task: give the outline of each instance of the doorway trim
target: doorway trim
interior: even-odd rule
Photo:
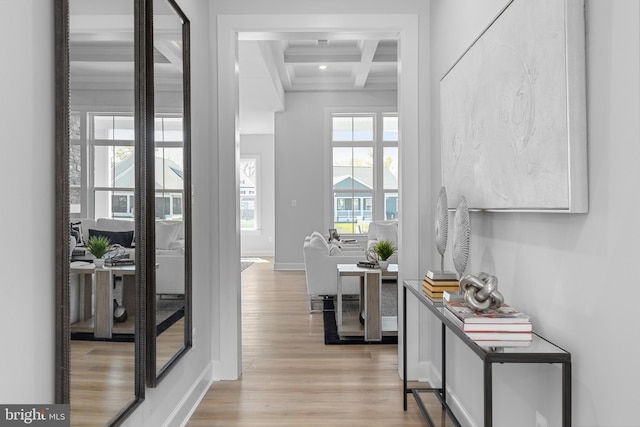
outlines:
[[[401,293],[403,279],[419,277],[419,210],[420,206],[419,187],[419,131],[420,125],[419,102],[419,67],[420,59],[418,14],[293,14],[289,15],[217,15],[217,26],[217,100],[213,101],[217,111],[219,220],[217,245],[220,258],[219,285],[219,292],[213,292],[213,328],[212,353],[215,367],[214,378],[233,380],[239,378],[242,372],[241,297],[239,199],[239,138],[238,39],[246,33],[313,32],[392,32],[398,35],[398,100],[399,130],[402,143],[399,147],[399,199],[399,252],[412,255],[400,258],[399,289]],[[410,374],[418,363],[418,351],[415,339],[409,339],[408,362]],[[418,321],[417,310],[412,310],[407,322],[415,325]],[[402,374],[402,358],[399,352],[398,369]],[[404,309],[400,300],[399,317]],[[402,338],[401,324],[397,335]],[[400,341],[397,349],[403,349]]]

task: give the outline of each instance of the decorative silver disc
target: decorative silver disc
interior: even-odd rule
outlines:
[[[461,195],[456,210],[453,231],[453,260],[455,268],[459,275],[460,278],[466,269],[469,255],[470,221],[467,200]]]

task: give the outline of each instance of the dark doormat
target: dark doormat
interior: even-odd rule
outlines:
[[[323,317],[324,323],[324,337],[325,345],[365,344],[369,345],[378,344],[397,344],[398,340],[397,336],[387,336],[383,335],[382,341],[365,341],[363,336],[347,336],[339,337],[335,313],[334,299],[324,299]]]

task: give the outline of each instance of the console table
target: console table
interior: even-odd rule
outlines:
[[[460,426],[459,421],[455,417],[447,404],[446,387],[446,331],[452,332],[483,361],[484,373],[484,427],[491,427],[493,415],[492,384],[492,364],[497,363],[558,363],[562,365],[562,426],[571,427],[571,354],[563,349],[547,340],[534,332],[531,345],[527,347],[497,347],[489,348],[481,347],[466,335],[461,329],[445,316],[443,303],[431,300],[422,290],[422,280],[405,280],[403,284],[403,377],[404,390],[403,397],[404,410],[407,410],[407,395],[412,393],[425,419],[431,427],[435,426],[419,394],[421,392],[432,392],[438,399],[455,425]],[[442,362],[441,366],[442,378],[442,385],[438,388],[407,388],[407,382],[407,290],[441,322],[442,332]]]

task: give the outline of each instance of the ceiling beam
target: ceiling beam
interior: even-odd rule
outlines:
[[[261,53],[274,88],[277,94],[279,106],[280,107],[278,111],[284,111],[285,107],[285,90],[287,84],[289,88],[291,88],[291,80],[281,59],[280,60],[276,59],[284,57],[282,43],[274,41],[258,41],[257,44]]]
[[[361,50],[361,59],[359,64],[354,69],[354,85],[356,89],[361,89],[365,86],[372,64],[374,56],[378,46],[379,40],[363,40],[359,42]]]

